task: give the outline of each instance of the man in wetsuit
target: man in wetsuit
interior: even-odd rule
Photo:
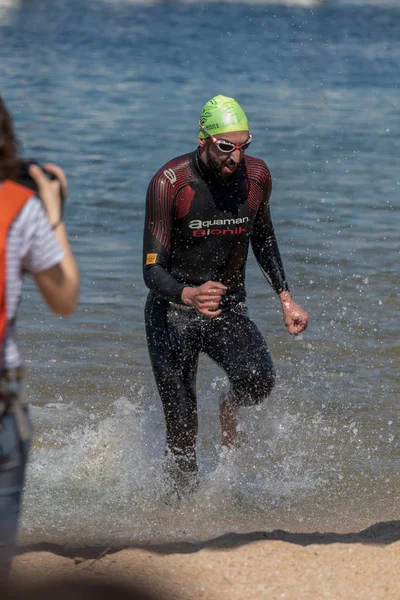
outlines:
[[[148,187],[144,233],[144,280],[150,290],[145,311],[146,333],[154,375],[163,405],[166,423],[168,452],[173,459],[175,481],[182,486],[197,471],[196,450],[197,427],[196,376],[199,353],[204,352],[223,368],[229,378],[230,390],[221,398],[220,417],[223,444],[233,446],[238,445],[236,415],[239,408],[259,404],[269,395],[274,385],[275,375],[271,358],[265,340],[249,316],[246,308],[245,271],[249,242],[266,279],[280,297],[285,324],[290,334],[297,335],[307,328],[308,316],[292,299],[285,276],[270,214],[269,201],[272,186],[270,172],[262,160],[244,154],[251,142],[247,117],[238,103],[234,99],[219,95],[207,102],[202,111],[199,126],[199,146],[195,151],[171,160],[154,175]]]

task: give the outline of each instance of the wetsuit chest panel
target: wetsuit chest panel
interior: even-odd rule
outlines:
[[[268,281],[277,293],[288,289],[273,228],[269,206],[272,183],[269,169],[263,160],[245,155],[229,183],[222,183],[200,159],[199,150],[167,162],[153,177],[149,184],[146,196],[146,210],[143,247],[143,271],[146,284],[153,293],[179,303],[184,286],[198,286],[210,280],[222,282],[228,287],[224,301],[231,303],[245,301],[245,268],[250,242],[256,259]]]
[[[247,171],[244,164],[238,170],[231,182],[224,184],[211,184],[195,173],[193,179],[177,194],[171,240],[171,255],[172,275],[180,279],[187,273],[191,273],[193,278],[193,267],[195,264],[194,284],[210,279],[221,281],[230,287],[232,292],[243,288],[244,268],[248,253],[249,237],[255,215],[262,198],[262,188],[248,178]]]

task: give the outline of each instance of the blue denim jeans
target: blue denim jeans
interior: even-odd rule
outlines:
[[[0,580],[8,578],[12,560],[15,551],[19,516],[25,472],[31,439],[21,440],[16,418],[13,413],[5,413],[0,418]],[[25,406],[22,410],[27,413],[29,409]]]

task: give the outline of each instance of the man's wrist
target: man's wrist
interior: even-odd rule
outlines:
[[[290,291],[286,290],[279,294],[281,305],[282,310],[284,311],[290,309],[291,304],[293,301]]]
[[[289,290],[283,290],[279,295],[281,302],[288,301],[292,299],[292,298],[291,294]]]
[[[193,303],[193,291],[195,288],[189,286],[185,286],[187,287],[184,287],[181,293],[181,299],[182,303],[192,307]]]

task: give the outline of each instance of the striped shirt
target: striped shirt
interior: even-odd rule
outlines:
[[[13,368],[21,365],[21,360],[14,337],[15,329],[15,320],[21,297],[24,271],[35,275],[57,264],[62,260],[64,253],[52,230],[42,203],[37,197],[33,196],[26,203],[11,227],[8,236],[6,252],[6,285],[7,315],[8,322],[5,341],[4,358],[4,368]]]

